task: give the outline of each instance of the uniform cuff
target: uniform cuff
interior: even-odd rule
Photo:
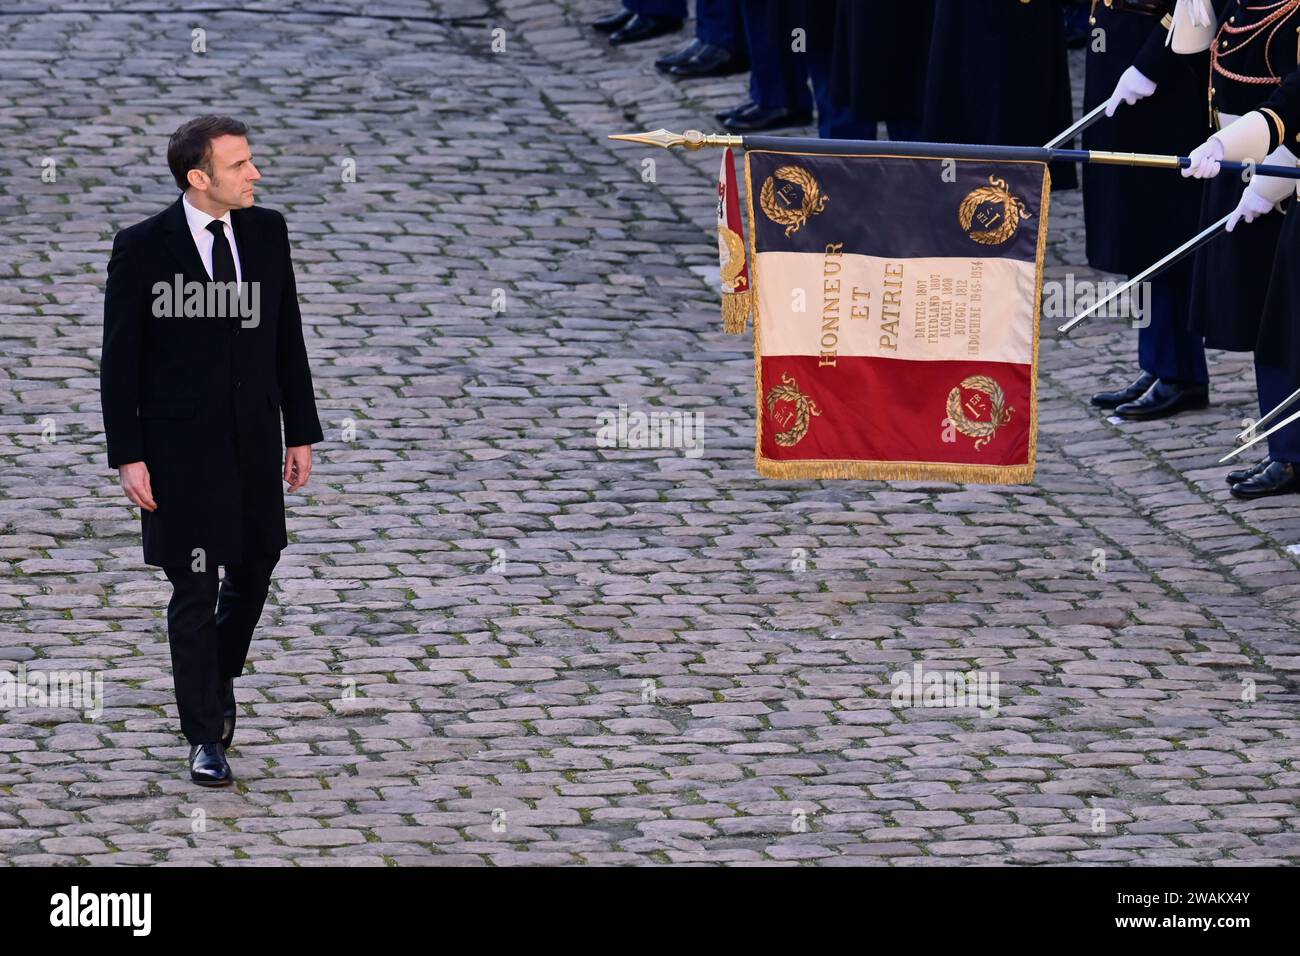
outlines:
[[[1262,113],[1253,110],[1212,136],[1220,142],[1224,149],[1224,159],[1228,161],[1243,162],[1250,160],[1257,162],[1270,153],[1272,146],[1272,126]]]
[[[1270,151],[1276,150],[1286,142],[1286,126],[1280,115],[1273,109],[1266,107],[1261,107],[1259,111],[1264,115],[1269,124],[1270,130]]]

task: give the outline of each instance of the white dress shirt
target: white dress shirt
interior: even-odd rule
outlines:
[[[198,209],[189,203],[187,196],[183,195],[182,201],[187,223],[203,264],[210,279],[213,275],[213,247],[215,238],[206,226],[216,218]],[[223,225],[223,230],[231,249],[235,267],[237,281],[242,289],[242,266],[229,211],[219,218]]]

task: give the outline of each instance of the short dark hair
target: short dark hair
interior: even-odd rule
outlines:
[[[169,141],[167,152],[168,165],[178,187],[183,191],[189,187],[187,176],[189,169],[199,168],[212,177],[211,156],[211,143],[214,138],[225,135],[247,136],[248,128],[245,124],[229,116],[209,114],[186,122],[173,133]]]

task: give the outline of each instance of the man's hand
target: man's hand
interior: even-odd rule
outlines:
[[[1242,198],[1228,220],[1226,227],[1226,232],[1232,232],[1240,221],[1251,223],[1256,219],[1272,212],[1275,206],[1275,202],[1248,187],[1243,193]],[[1265,179],[1271,177],[1256,177],[1251,184],[1260,179]]]
[[[1223,143],[1215,137],[1211,138],[1191,152],[1189,156],[1191,163],[1189,167],[1182,169],[1181,174],[1184,178],[1191,177],[1199,179],[1212,178],[1218,175],[1220,171],[1220,165],[1224,158],[1225,153]]]
[[[150,477],[146,463],[141,461],[124,464],[118,468],[123,489],[130,501],[144,510],[152,512],[156,510],[157,506],[152,495]]]
[[[311,445],[286,447],[284,472],[283,479],[291,484],[286,493],[292,493],[303,487],[307,482],[312,469],[311,450]]]
[[[1122,75],[1114,91],[1106,104],[1105,115],[1112,118],[1121,103],[1135,105],[1138,101],[1154,94],[1157,88],[1156,84],[1134,67],[1130,66]]]

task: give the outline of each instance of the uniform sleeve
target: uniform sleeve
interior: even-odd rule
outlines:
[[[1251,111],[1213,135],[1212,139],[1216,139],[1223,145],[1224,159],[1235,162],[1261,162],[1276,146],[1270,146],[1271,132],[1273,125],[1262,111]]]
[[[148,302],[143,285],[140,254],[119,232],[116,236],[107,269],[100,379],[100,392],[109,466],[116,468],[126,464],[144,460],[142,434],[138,413],[144,321]]]
[[[1264,103],[1259,111],[1268,122],[1269,142],[1268,153],[1288,143],[1300,143],[1300,69],[1292,72]]]
[[[1172,15],[1167,14],[1152,31],[1146,42],[1140,50],[1133,64],[1143,75],[1158,85],[1164,83],[1180,64],[1182,55],[1175,52],[1167,41],[1172,23]]]
[[[284,439],[286,448],[323,442],[323,434],[319,421],[314,395],[312,379],[304,340],[287,227],[282,216],[285,279],[278,317],[276,366],[278,382],[281,390],[281,404],[284,420]]]

